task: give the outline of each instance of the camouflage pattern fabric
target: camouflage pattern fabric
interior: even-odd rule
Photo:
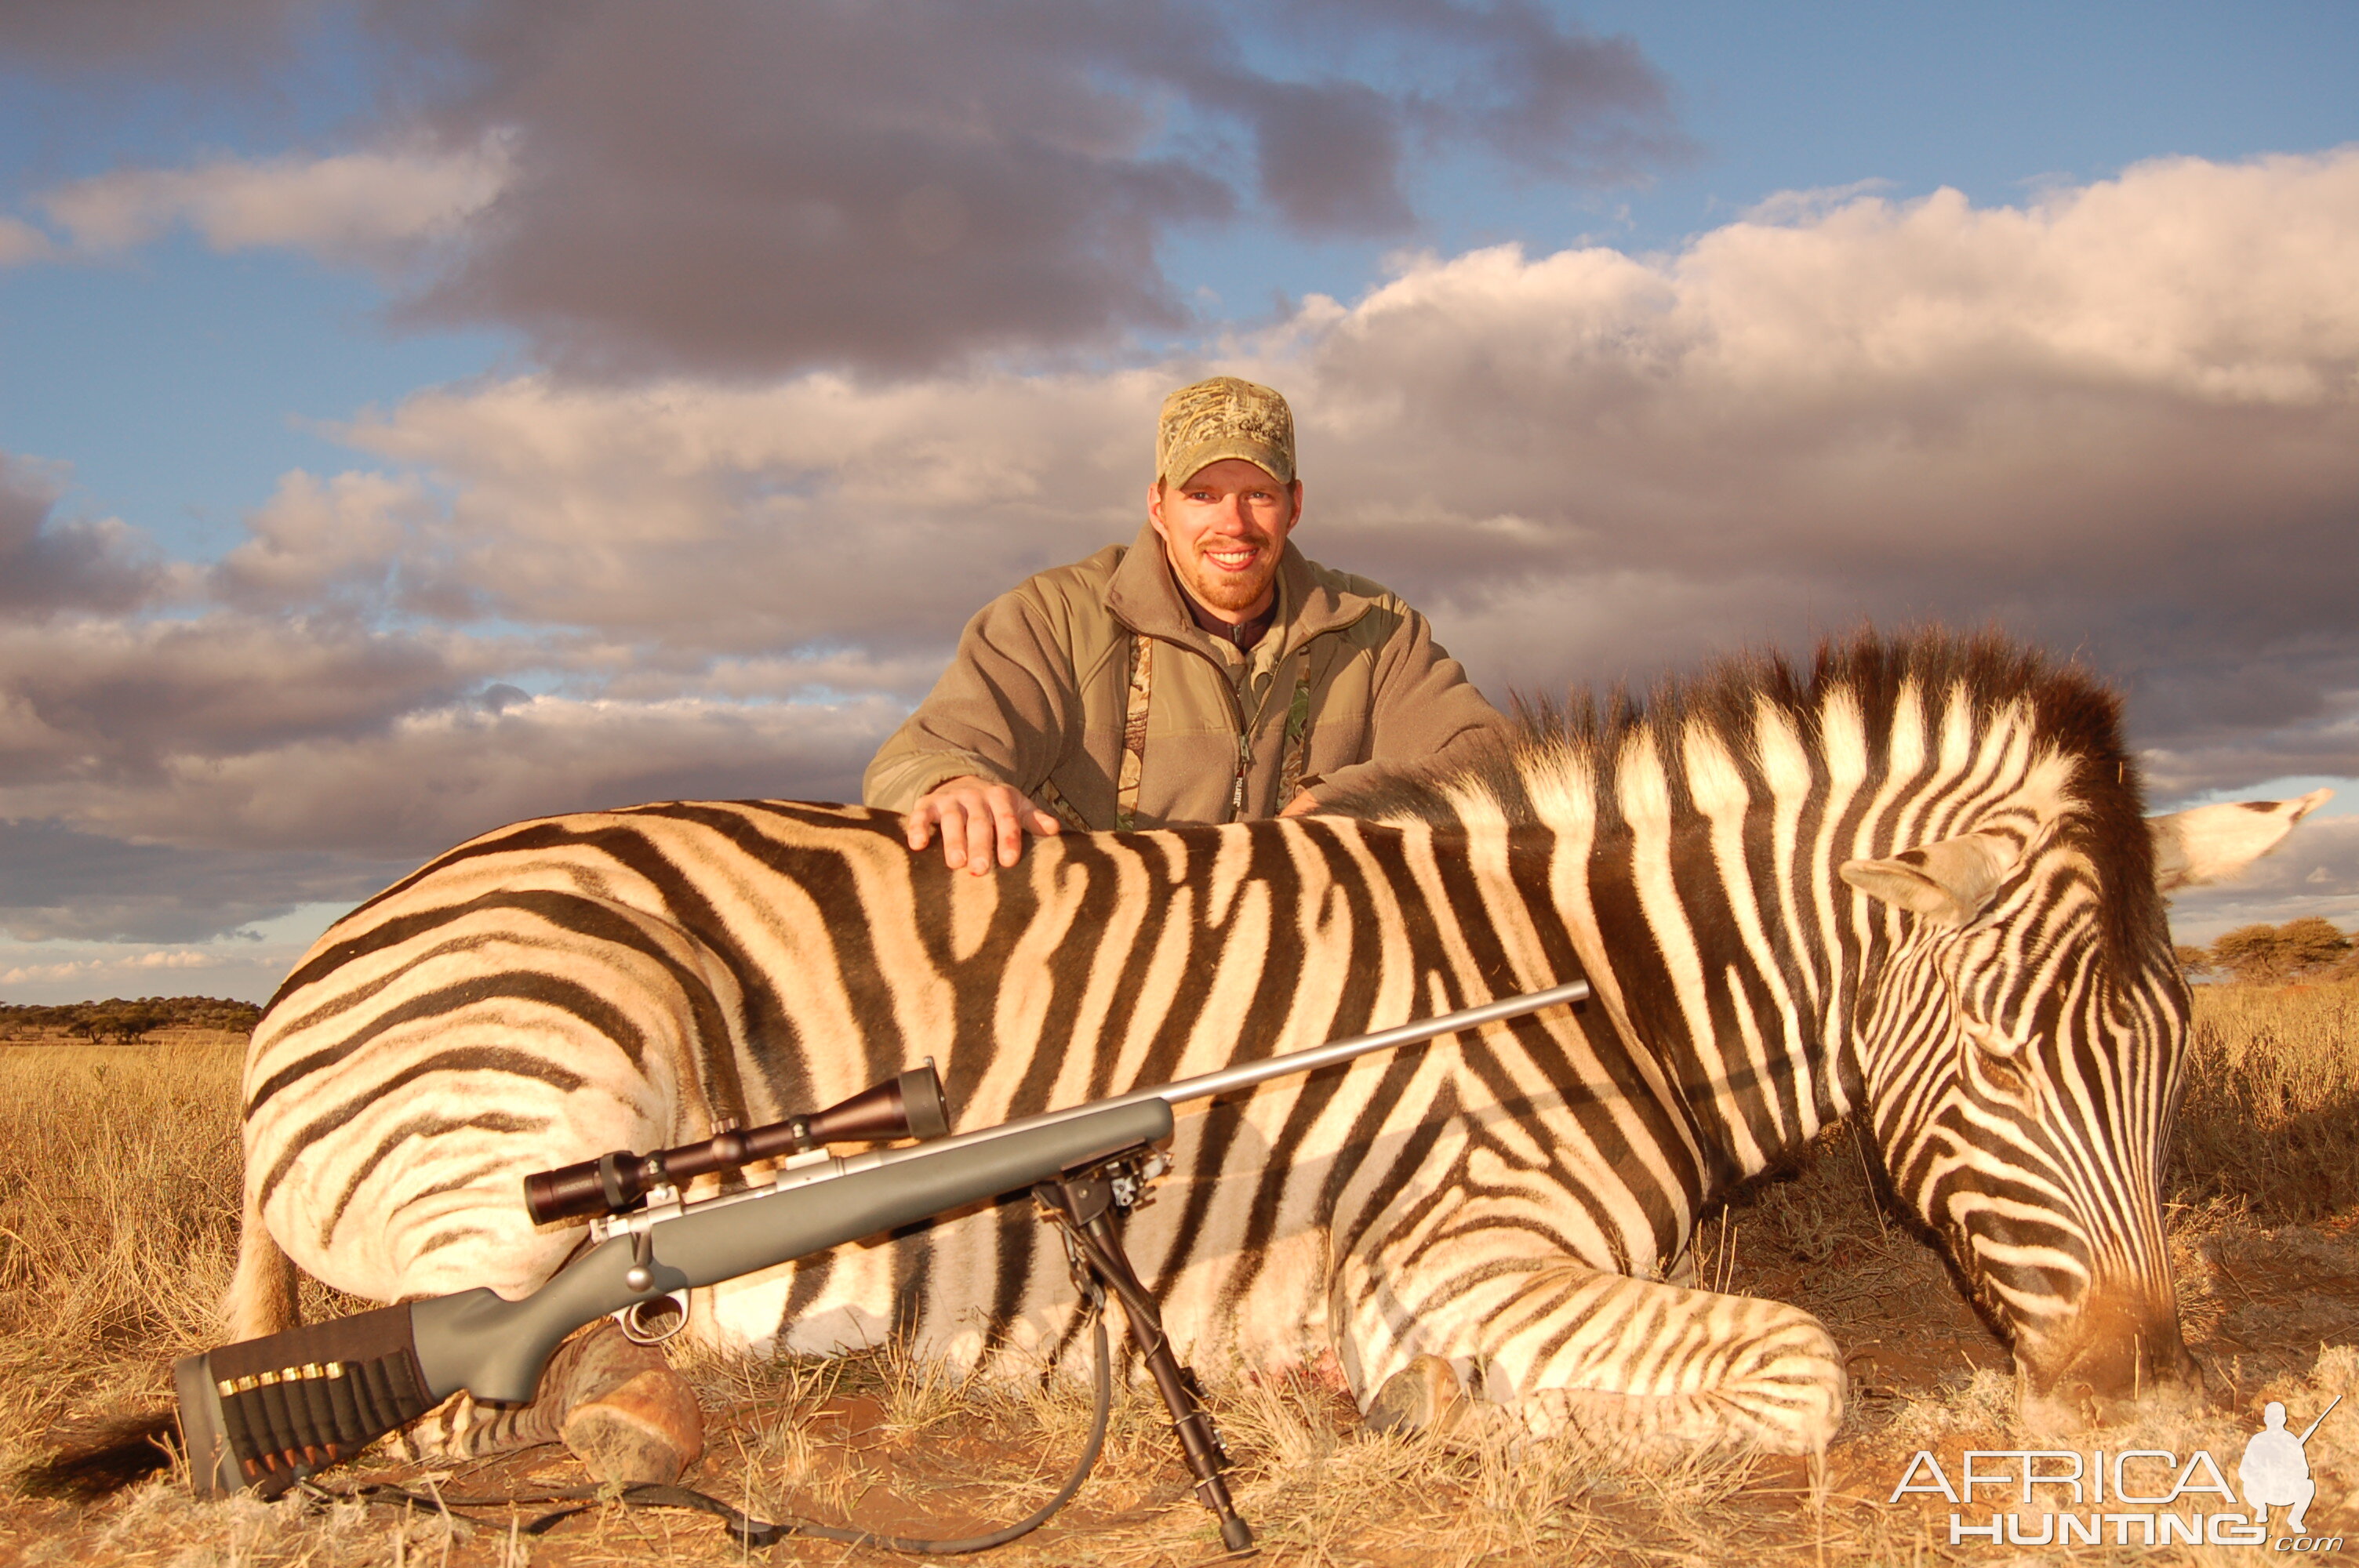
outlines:
[[[1116,829],[1128,832],[1135,827],[1140,781],[1142,775],[1147,718],[1152,690],[1153,640],[1134,634],[1130,638],[1127,707],[1117,785]]]
[[[1123,751],[1117,783],[1116,831],[1134,831],[1146,744],[1147,717],[1152,696],[1153,640],[1134,634],[1131,639],[1128,689]],[[1295,687],[1284,731],[1278,798],[1281,805],[1289,804],[1300,789],[1307,749],[1305,743],[1311,703],[1310,659],[1305,655],[1302,672]],[[1040,796],[1067,825],[1087,831],[1085,825],[1052,784],[1045,782]],[[1249,746],[1240,736],[1240,761],[1250,759]]]
[[[1170,482],[1183,481],[1215,461],[1234,458],[1254,462],[1283,485],[1296,479],[1294,427],[1289,408],[1282,395],[1269,388],[1235,377],[1221,375],[1184,387],[1169,395],[1162,406],[1158,433],[1158,477]]]
[[[1093,830],[1088,823],[1058,788],[1052,780],[1044,780],[1037,794],[1040,802],[1066,827],[1075,831],[1087,832]]]
[[[1311,701],[1310,657],[1306,650],[1301,672],[1292,697],[1284,732],[1278,797],[1281,810],[1294,800],[1301,786],[1307,752],[1305,741],[1309,723]]]

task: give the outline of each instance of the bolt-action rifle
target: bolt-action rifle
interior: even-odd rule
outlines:
[[[408,1303],[221,1347],[175,1363],[180,1432],[199,1497],[247,1489],[273,1498],[464,1390],[484,1403],[529,1403],[550,1354],[574,1330],[611,1314],[641,1343],[667,1338],[686,1322],[687,1292],[1029,1186],[1045,1217],[1062,1228],[1079,1283],[1094,1302],[1112,1290],[1169,1411],[1201,1499],[1219,1517],[1224,1543],[1242,1551],[1252,1535],[1229,1499],[1218,1437],[1164,1336],[1153,1298],[1131,1269],[1112,1215],[1145,1201],[1145,1184],[1167,1166],[1152,1146],[1173,1132],[1173,1107],[1587,997],[1589,985],[1579,981],[953,1137],[931,1060],[823,1111],[643,1156],[623,1152],[526,1179],[525,1200],[537,1223],[590,1217],[592,1243],[538,1290],[516,1302],[482,1288]],[[779,1161],[774,1179],[694,1200],[681,1191],[693,1177]],[[828,1144],[907,1139],[918,1143],[837,1157]]]

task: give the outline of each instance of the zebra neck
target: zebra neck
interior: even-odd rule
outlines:
[[[1860,1103],[1861,1075],[1844,1029],[1868,955],[1827,936],[1825,890],[1756,872],[1738,845],[1699,815],[1675,822],[1667,812],[1650,821],[1628,819],[1582,843],[1578,836],[1560,862],[1556,899],[1599,1000],[1645,1066],[1650,1063],[1698,1144],[1706,1188],[1701,1195],[1790,1161],[1822,1130]]]

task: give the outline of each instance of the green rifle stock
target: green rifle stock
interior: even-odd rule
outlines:
[[[247,1487],[275,1497],[309,1472],[342,1460],[462,1390],[489,1403],[528,1403],[549,1357],[570,1333],[604,1314],[786,1262],[1056,1177],[1065,1170],[1171,1134],[1171,1108],[1159,1099],[1048,1117],[787,1173],[777,1187],[706,1201],[635,1235],[615,1235],[588,1250],[533,1293],[513,1303],[484,1288],[410,1303],[221,1347],[174,1364],[181,1426],[194,1490],[203,1498]]]

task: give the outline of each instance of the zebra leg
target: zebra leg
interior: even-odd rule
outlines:
[[[626,1485],[674,1483],[702,1454],[701,1417],[692,1389],[669,1366],[659,1347],[632,1344],[609,1318],[571,1337],[551,1357],[532,1402],[521,1407],[488,1407],[462,1393],[404,1432],[401,1444],[408,1458],[428,1462],[478,1458],[560,1441],[603,1482]]]
[[[1821,1454],[1840,1422],[1846,1385],[1841,1353],[1819,1320],[1790,1305],[1632,1278],[1558,1257],[1496,1260],[1419,1292],[1414,1280],[1374,1281],[1353,1293],[1343,1361],[1373,1425],[1451,1431],[1506,1417],[1535,1435],[1573,1434],[1611,1444],[1672,1446],[1751,1445],[1775,1452]]]

